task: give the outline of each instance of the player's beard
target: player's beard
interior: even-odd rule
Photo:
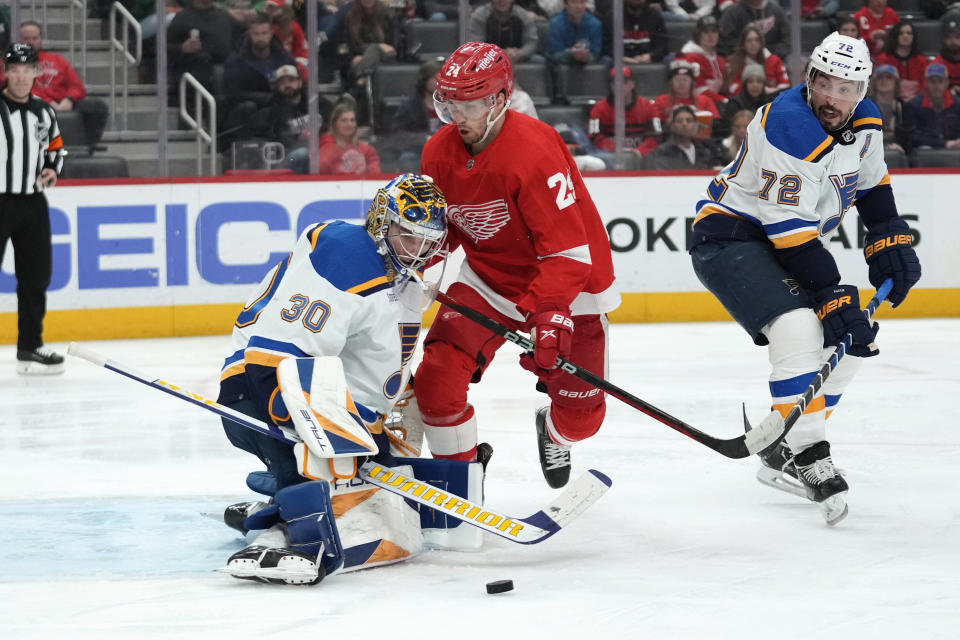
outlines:
[[[841,128],[845,121],[844,114],[839,110],[834,107],[826,105],[821,105],[817,110],[817,117],[824,129],[829,132],[834,131]]]

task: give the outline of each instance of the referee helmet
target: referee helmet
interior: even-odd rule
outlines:
[[[16,64],[23,64],[36,65],[38,62],[38,55],[35,49],[31,45],[20,42],[16,42],[9,45],[4,54],[3,59],[5,65]]]

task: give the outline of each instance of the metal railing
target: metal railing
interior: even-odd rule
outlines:
[[[87,0],[70,0],[70,34],[69,51],[72,62],[76,63],[76,58],[74,54],[77,39],[75,33],[75,29],[78,25],[80,29],[80,55],[81,59],[80,70],[80,77],[86,79],[88,42],[87,31]],[[78,21],[75,16],[75,10],[79,10],[80,16]]]
[[[179,109],[180,117],[196,132],[197,148],[197,176],[203,175],[203,143],[209,144],[210,160],[210,175],[217,175],[216,166],[217,154],[216,150],[217,132],[216,99],[191,73],[185,73],[180,77],[179,90]],[[195,118],[187,109],[187,88],[188,84],[194,89],[194,110]],[[203,102],[207,103],[209,114],[209,131],[203,128]]]
[[[110,39],[110,73],[111,113],[115,117],[120,114],[120,131],[127,131],[129,104],[129,71],[126,64],[122,69],[122,112],[117,112],[117,85],[116,78],[117,64],[116,55],[119,50],[128,64],[139,64],[142,58],[142,30],[140,24],[129,11],[118,2],[114,2],[111,7],[109,15]],[[131,28],[135,35],[135,55],[130,53],[129,40]],[[118,40],[116,30],[118,13],[122,20],[122,38]]]

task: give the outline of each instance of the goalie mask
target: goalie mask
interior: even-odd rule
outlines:
[[[402,174],[377,191],[368,211],[366,225],[367,231],[378,245],[378,251],[388,259],[389,265],[403,279],[419,279],[419,273],[429,260],[440,251],[446,237],[446,203],[444,195],[428,176],[413,174]]]

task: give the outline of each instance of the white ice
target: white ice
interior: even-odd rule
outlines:
[[[14,373],[14,348],[0,346],[0,638],[227,638],[304,637],[475,638],[723,638],[776,640],[796,638],[956,638],[960,632],[960,509],[957,498],[960,437],[953,400],[960,389],[956,349],[960,320],[881,320],[881,356],[866,362],[827,427],[836,463],[848,472],[850,515],[837,528],[826,527],[814,504],[762,486],[754,478],[757,460],[729,460],[612,398],[601,433],[573,450],[574,474],[595,467],[613,478],[613,487],[597,504],[553,538],[531,548],[488,536],[482,553],[428,552],[406,563],[329,578],[315,587],[283,587],[240,581],[215,571],[245,541],[215,518],[230,503],[255,496],[243,486],[246,472],[260,468],[257,459],[229,446],[213,414],[73,357],[64,376],[25,379]],[[767,414],[766,355],[730,323],[612,326],[611,382],[701,429],[726,439],[741,430],[741,400],[755,422]],[[486,482],[487,504],[513,515],[528,515],[552,499],[538,466],[532,414],[543,400],[509,344],[470,395],[479,415],[481,436],[496,448]],[[112,358],[215,399],[219,366],[229,347],[228,336],[87,343]],[[512,578],[515,591],[487,596],[485,582]]]

